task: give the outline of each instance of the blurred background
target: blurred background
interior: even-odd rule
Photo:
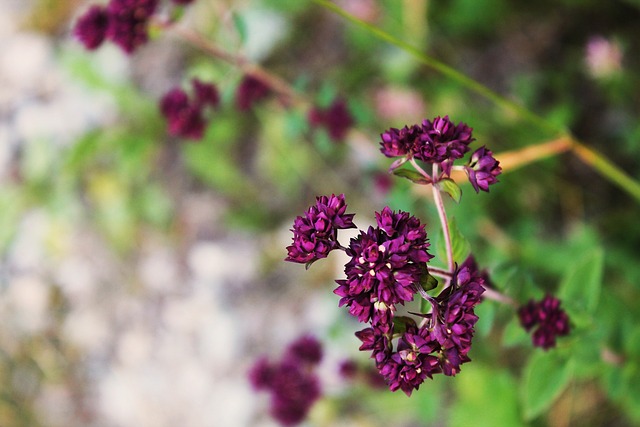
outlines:
[[[567,152],[504,173],[489,194],[477,194],[464,183],[462,202],[446,204],[481,266],[488,269],[496,287],[522,302],[554,291],[594,258],[604,260],[600,281],[584,288],[594,310],[578,319],[577,332],[555,354],[544,402],[527,402],[527,375],[536,354],[509,307],[483,302],[471,359],[458,377],[429,380],[411,397],[344,380],[337,367],[346,358],[370,365],[353,333],[361,328],[337,303],[334,280],[342,277],[344,260],[335,254],[307,270],[284,261],[294,218],[315,202],[315,195],[344,193],[358,228],[365,228],[385,205],[409,211],[430,225],[439,223],[427,192],[385,173],[391,161],[377,151],[380,132],[444,114],[473,126],[477,143],[499,153],[549,141],[556,135],[502,109],[387,43],[314,3],[295,0],[197,0],[186,9],[178,25],[197,32],[219,48],[264,67],[294,88],[303,101],[287,106],[274,94],[245,112],[235,107],[234,94],[243,74],[237,66],[210,56],[171,30],[153,29],[151,41],[129,56],[110,43],[90,53],[71,35],[74,21],[94,3],[77,0],[0,0],[0,426],[139,426],[273,426],[266,397],[252,392],[245,375],[257,356],[278,357],[287,343],[307,332],[321,339],[326,353],[320,370],[325,398],[314,406],[307,426],[640,426],[640,221],[640,202]],[[586,145],[602,153],[632,177],[640,180],[640,2],[464,0],[335,0],[347,12],[441,60],[553,124],[566,127]],[[195,77],[216,84],[223,98],[199,142],[170,137],[157,105],[164,92]],[[325,107],[337,98],[344,98],[354,126],[339,140],[306,120],[310,105]],[[436,227],[430,237],[436,254],[440,238]]]

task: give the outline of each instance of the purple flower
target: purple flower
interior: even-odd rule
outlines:
[[[87,49],[92,50],[97,49],[104,41],[109,23],[109,16],[106,9],[102,6],[94,5],[87,10],[87,12],[78,19],[73,30],[74,34]]]
[[[325,196],[317,197],[316,205],[309,208],[304,216],[299,216],[295,219],[293,227],[293,244],[287,247],[288,257],[284,260],[299,263],[310,263],[327,256],[330,251],[339,247],[337,239],[337,229],[355,228],[353,221],[354,214],[346,214],[346,202],[343,194],[337,196],[333,195],[329,197]]]
[[[439,116],[432,120],[424,120],[421,125],[406,126],[402,129],[392,128],[381,134],[381,152],[388,157],[413,157],[428,163],[441,165],[445,173],[449,175],[453,162],[463,157],[465,153],[469,151],[469,145],[474,139],[472,135],[472,129],[464,123],[454,125],[446,115],[443,119]]]
[[[217,90],[213,84],[204,83],[197,79],[191,81],[195,99],[192,100],[185,91],[180,88],[173,88],[164,95],[160,101],[160,110],[163,115],[168,121],[168,132],[172,135],[196,140],[201,139],[204,133],[206,122],[204,118],[204,109],[208,106],[215,107],[218,102],[218,94]]]
[[[286,357],[311,365],[317,365],[322,359],[323,355],[321,343],[313,336],[302,336],[290,344],[286,353]]]
[[[412,153],[414,141],[421,135],[422,130],[418,125],[414,125],[411,127],[405,127],[401,129],[392,128],[386,131],[381,134],[381,152],[388,157],[401,157]]]
[[[248,372],[248,379],[256,391],[268,391],[271,396],[270,414],[283,425],[288,426],[297,424],[304,420],[312,406],[321,396],[320,382],[312,368],[314,364],[309,365],[310,361],[288,355],[281,360],[274,362],[269,362],[265,356],[258,359]],[[309,337],[303,337],[290,345],[290,350],[306,340],[309,344]],[[316,353],[321,355],[322,349],[316,340],[318,347]]]
[[[477,193],[481,190],[488,192],[489,190],[489,185],[498,182],[497,177],[502,171],[498,161],[493,157],[493,153],[489,150],[482,146],[473,153],[468,165],[465,167],[469,180]]]
[[[173,3],[181,5],[185,5],[189,4],[193,2],[193,0],[171,0]]]
[[[110,20],[106,35],[110,40],[122,48],[127,54],[131,54],[136,48],[148,41],[148,22],[158,6],[158,0],[111,0],[107,7]]]
[[[431,332],[431,336],[440,344],[440,365],[444,374],[448,376],[453,376],[460,372],[460,365],[471,360],[467,355],[471,347],[471,343],[474,332],[474,326],[478,319],[474,312],[474,308],[481,300],[481,296],[484,291],[484,280],[479,272],[466,266],[461,266],[454,274],[451,286],[437,297],[438,307],[434,309],[436,315],[435,326]]]
[[[340,98],[336,98],[329,107],[325,109],[321,109],[317,107],[312,108],[309,112],[308,119],[312,127],[316,127],[321,126],[327,129],[330,137],[335,141],[343,140],[347,131],[354,123],[353,119],[348,109],[345,101]]]
[[[236,103],[240,111],[246,111],[250,109],[254,103],[268,96],[271,89],[260,80],[250,75],[245,75],[238,87],[236,91]]]
[[[205,122],[200,108],[191,104],[186,93],[179,88],[175,88],[166,93],[160,101],[160,109],[162,113],[168,120],[168,131],[171,135],[194,139],[201,139],[204,132]]]
[[[528,331],[535,327],[532,337],[532,341],[534,346],[543,348],[545,350],[556,346],[556,336],[565,336],[569,334],[570,330],[569,319],[565,311],[560,308],[561,301],[549,295],[546,295],[542,300],[538,302],[531,300],[525,305],[520,307],[518,313],[522,326]]]
[[[391,391],[402,390],[409,397],[413,390],[417,390],[426,378],[432,378],[433,374],[440,372],[439,360],[438,357],[432,354],[439,348],[439,344],[432,338],[426,328],[421,328],[416,331],[414,327],[413,330],[405,332],[399,340],[397,350],[380,368],[380,373],[384,376],[387,381]]]
[[[219,105],[220,99],[218,91],[214,84],[203,82],[196,78],[191,81],[195,96],[195,104],[199,107],[209,106],[214,108]]]
[[[333,292],[342,297],[339,304],[350,307],[350,312],[363,323],[376,316],[380,316],[377,312],[389,309],[393,310],[395,305],[412,300],[418,284],[425,273],[425,264],[433,257],[428,252],[429,245],[425,229],[418,219],[402,211],[396,213],[386,206],[380,213],[376,213],[377,227],[371,227],[356,238],[351,240],[347,253],[352,258],[345,266],[346,280],[338,280],[339,287]]]

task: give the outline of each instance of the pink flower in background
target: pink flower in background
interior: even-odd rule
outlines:
[[[589,39],[586,46],[586,52],[585,59],[588,71],[594,78],[608,78],[622,70],[622,52],[618,43],[607,39],[601,36],[594,36]]]

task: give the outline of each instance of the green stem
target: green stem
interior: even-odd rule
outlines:
[[[444,236],[447,260],[447,265],[450,272],[453,272],[455,268],[453,254],[450,231],[442,197],[438,185],[434,183],[432,186],[432,192],[439,216]],[[432,175],[435,177],[439,174],[438,165],[434,163]]]

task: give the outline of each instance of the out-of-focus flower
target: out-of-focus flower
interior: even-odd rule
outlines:
[[[74,34],[87,49],[92,50],[97,49],[103,42],[106,36],[107,30],[109,23],[109,15],[104,7],[98,5],[94,5],[88,9],[86,13],[79,18],[73,30]]]
[[[418,121],[421,117],[426,108],[423,100],[419,94],[415,91],[397,87],[385,87],[376,91],[374,101],[377,114],[384,120],[398,120],[402,119],[410,121]]]
[[[138,47],[148,41],[148,22],[158,5],[158,0],[111,0],[107,7],[107,9],[110,19],[106,34],[107,38],[122,48],[126,53],[130,54]]]
[[[356,228],[352,221],[355,214],[346,214],[346,202],[343,194],[337,196],[333,195],[329,197],[325,196],[317,197],[316,205],[309,208],[304,216],[299,216],[295,219],[293,227],[293,244],[287,247],[288,254],[286,261],[301,263],[310,263],[327,256],[330,251],[340,246],[337,240],[337,230],[341,229]]]
[[[472,185],[476,192],[480,190],[488,192],[490,187],[488,186],[498,182],[497,177],[502,171],[498,161],[493,157],[493,153],[489,150],[482,146],[475,151],[472,155],[467,166],[465,166],[465,170]]]
[[[541,301],[530,300],[526,305],[521,306],[518,312],[521,324],[524,328],[528,331],[535,327],[532,337],[532,341],[534,346],[543,348],[545,350],[556,346],[556,336],[565,336],[569,334],[570,330],[570,324],[569,319],[565,311],[560,308],[561,301],[547,294]]]
[[[353,125],[354,121],[348,109],[345,101],[340,98],[336,98],[329,107],[322,109],[314,106],[309,112],[308,117],[309,122],[312,127],[317,127],[321,126],[327,129],[330,137],[335,141],[340,141],[344,138],[349,128]]]
[[[267,97],[271,89],[260,80],[250,75],[245,75],[236,90],[236,105],[240,111],[247,111],[252,107],[254,103]]]
[[[595,78],[609,78],[622,70],[622,59],[623,55],[620,46],[616,41],[612,41],[600,36],[594,36],[589,39],[586,46],[585,62],[589,73]]]
[[[203,135],[206,123],[204,116],[204,109],[207,107],[213,107],[217,106],[219,99],[217,90],[214,85],[208,83],[204,83],[197,79],[192,79],[192,86],[194,94],[194,99],[190,99],[187,93],[180,88],[174,88],[170,90],[164,95],[160,101],[160,110],[163,115],[168,121],[168,132],[172,135],[192,139],[201,139]]]
[[[273,417],[283,425],[288,426],[294,425],[303,421],[312,406],[321,396],[320,381],[312,368],[319,362],[322,352],[321,344],[314,338],[308,336],[302,338],[291,344],[287,353],[281,361],[269,362],[267,358],[263,357],[257,360],[248,373],[249,380],[256,391],[268,391],[271,395],[271,405],[270,412]],[[298,357],[291,357],[292,353]],[[309,352],[310,347],[314,350]]]

